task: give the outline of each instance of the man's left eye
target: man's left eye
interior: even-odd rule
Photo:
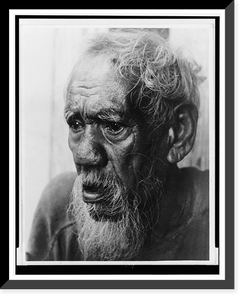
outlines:
[[[121,124],[116,122],[109,122],[105,124],[105,129],[108,133],[116,135],[122,132],[125,128],[126,127]]]
[[[107,131],[108,131],[115,134],[116,133],[117,133],[121,132],[124,128],[125,127],[120,124],[115,122],[111,122],[105,125],[107,126],[105,127]]]

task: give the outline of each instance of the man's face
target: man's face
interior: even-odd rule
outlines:
[[[142,160],[146,146],[146,132],[143,123],[127,104],[125,88],[117,81],[113,69],[113,65],[107,62],[104,57],[97,57],[88,61],[83,61],[78,65],[73,74],[71,82],[68,89],[68,100],[66,106],[66,118],[70,127],[69,134],[69,145],[73,155],[78,174],[82,172],[102,172],[105,174],[115,173],[128,192],[135,186],[140,171],[144,173],[141,166]],[[83,198],[86,203],[95,203],[100,202],[103,197],[103,191],[92,187],[84,186]]]
[[[147,156],[150,149],[147,137],[148,133],[143,121],[134,112],[127,101],[126,89],[116,78],[113,67],[113,63],[108,61],[106,57],[98,56],[92,59],[82,60],[76,67],[72,75],[67,94],[67,101],[65,111],[66,119],[69,126],[69,145],[73,155],[78,175],[73,191],[73,200],[74,212],[79,228],[81,244],[88,244],[88,251],[93,251],[92,257],[98,258],[98,251],[100,251],[99,257],[118,259],[122,257],[129,257],[136,253],[142,244],[144,237],[144,227],[140,212],[140,207],[144,207],[144,216],[147,209],[146,200],[151,200],[149,195],[153,194],[154,183],[160,184],[151,176],[152,162]],[[98,250],[100,244],[102,249]]]

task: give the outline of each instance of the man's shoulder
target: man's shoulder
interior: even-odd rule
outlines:
[[[209,171],[207,170],[203,171],[193,167],[190,167],[181,169],[181,185],[184,190],[185,188],[185,193],[188,197],[188,203],[186,207],[186,219],[179,233],[179,244],[177,248],[176,255],[177,259],[197,259],[202,260],[208,259],[209,255]]]
[[[68,172],[58,175],[52,179],[51,180],[44,189],[39,202],[39,206],[43,209],[49,214],[53,212],[59,212],[65,209],[68,204],[69,204],[70,196],[76,176],[77,176],[76,172]]]
[[[44,260],[48,258],[50,254],[54,255],[55,251],[53,250],[58,240],[62,238],[62,243],[61,250],[65,252],[67,241],[73,236],[70,234],[73,221],[67,213],[70,200],[70,196],[76,176],[76,172],[70,172],[68,173],[64,173],[57,176],[50,181],[44,189],[38,204],[33,220],[32,228],[28,244],[27,259],[30,260]],[[55,252],[59,253],[61,252],[57,251]]]
[[[46,186],[44,190],[44,193],[48,193],[48,192],[57,194],[58,195],[62,195],[71,192],[74,182],[76,178],[77,174],[76,172],[66,172],[58,175],[51,179],[49,183]]]

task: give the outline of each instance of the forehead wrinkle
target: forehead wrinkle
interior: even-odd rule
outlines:
[[[101,86],[101,81],[99,80],[89,80],[85,78],[81,78],[83,79],[74,79],[72,82],[71,86],[78,87],[82,87],[88,89]]]
[[[94,95],[100,93],[101,83],[100,81],[77,80],[73,80],[69,88],[69,94],[76,95],[80,95],[89,97],[90,95]]]

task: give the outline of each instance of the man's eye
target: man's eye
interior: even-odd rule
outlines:
[[[84,124],[79,120],[73,119],[71,121],[70,119],[68,123],[70,127],[74,132],[76,132],[82,130],[84,128]]]
[[[124,126],[119,123],[115,122],[109,122],[105,124],[105,130],[110,134],[116,135],[122,132],[125,128]]]

